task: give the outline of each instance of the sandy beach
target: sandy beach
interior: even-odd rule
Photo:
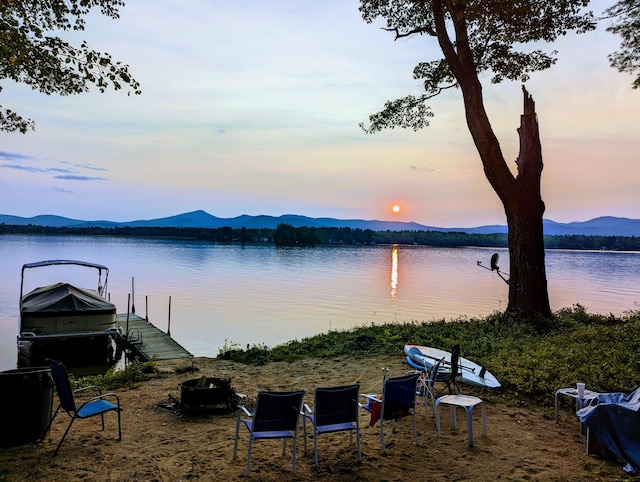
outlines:
[[[41,442],[0,450],[0,481],[179,481],[183,480],[230,481],[246,478],[247,432],[241,429],[238,456],[232,459],[236,413],[223,413],[222,408],[187,410],[179,404],[181,382],[203,376],[229,378],[236,392],[253,400],[259,390],[306,390],[305,402],[312,404],[314,387],[345,385],[360,381],[362,393],[380,392],[382,385],[382,368],[387,367],[391,376],[401,375],[408,369],[401,357],[357,358],[342,357],[330,359],[309,358],[293,363],[278,362],[260,366],[251,366],[210,358],[195,358],[196,373],[179,373],[190,361],[159,362],[164,375],[146,382],[137,388],[114,391],[121,397],[123,434],[122,442],[117,440],[116,414],[106,414],[106,430],[101,432],[98,418],[76,421],[56,458],[52,455],[68,423],[66,415],[58,415],[49,434]],[[464,412],[458,409],[458,431],[451,431],[448,408],[443,408],[442,435],[436,436],[434,412],[418,406],[419,444],[415,444],[409,419],[399,419],[395,433],[386,425],[387,453],[382,455],[378,425],[369,428],[369,414],[361,409],[362,462],[358,461],[355,445],[346,433],[331,434],[319,437],[320,467],[314,467],[312,440],[306,455],[300,433],[296,474],[292,473],[290,445],[285,456],[281,455],[282,441],[259,441],[254,443],[251,479],[265,481],[327,480],[348,481],[556,480],[561,481],[629,479],[620,462],[604,460],[586,453],[586,442],[569,402],[562,404],[559,424],[555,424],[552,392],[544,406],[505,404],[495,393],[478,391],[463,385],[463,392],[484,398],[487,408],[488,437],[482,437],[480,411],[474,412],[475,447],[468,448]]]

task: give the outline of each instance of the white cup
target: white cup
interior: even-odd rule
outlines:
[[[577,383],[576,385],[578,393],[579,396],[582,397],[584,396],[585,388],[585,383]]]

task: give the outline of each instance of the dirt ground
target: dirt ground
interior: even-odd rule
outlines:
[[[274,363],[256,367],[216,359],[195,358],[196,373],[176,373],[175,369],[189,365],[190,361],[160,362],[166,376],[144,383],[140,388],[115,391],[121,397],[123,436],[118,442],[115,412],[106,415],[106,430],[101,432],[98,418],[76,421],[56,457],[53,452],[67,425],[67,415],[58,415],[44,440],[24,446],[0,450],[0,481],[188,481],[231,481],[246,478],[247,431],[241,426],[238,456],[232,460],[236,413],[223,413],[222,408],[188,410],[180,405],[181,382],[203,376],[229,378],[236,392],[254,399],[259,390],[283,390],[306,389],[305,402],[312,405],[314,387],[335,386],[361,382],[361,393],[380,392],[382,385],[382,367],[388,367],[390,376],[401,375],[407,368],[401,358],[358,359],[344,357],[333,359],[309,359],[293,363]],[[569,481],[596,480],[630,480],[621,463],[585,454],[586,443],[568,400],[562,407],[560,424],[554,422],[553,393],[546,407],[522,408],[497,403],[492,393],[472,391],[463,385],[463,392],[483,397],[487,406],[488,438],[482,437],[480,410],[474,410],[475,447],[468,448],[464,411],[458,409],[458,431],[451,431],[448,408],[442,408],[443,432],[437,437],[433,412],[418,406],[419,445],[414,444],[410,418],[399,419],[395,433],[386,425],[387,454],[382,455],[378,425],[369,428],[369,414],[362,409],[360,421],[363,460],[358,462],[355,446],[346,433],[329,434],[319,437],[320,467],[316,468],[313,461],[313,442],[305,456],[302,435],[299,439],[297,471],[292,473],[290,443],[283,458],[281,441],[256,441],[253,446],[251,479],[261,481],[315,480],[360,481],[545,480]]]

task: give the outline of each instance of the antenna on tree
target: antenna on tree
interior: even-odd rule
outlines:
[[[478,266],[491,271],[495,271],[498,275],[505,283],[509,284],[509,279],[504,277],[502,272],[501,272],[498,265],[499,255],[498,253],[494,253],[491,257],[490,262],[490,267],[483,266],[481,261],[477,261]],[[508,277],[508,273],[504,273],[507,275]]]

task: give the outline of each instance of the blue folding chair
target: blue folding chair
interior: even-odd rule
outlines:
[[[258,393],[254,413],[250,412],[245,406],[240,405],[237,418],[233,458],[235,459],[237,452],[239,433],[241,423],[249,430],[249,438],[247,462],[247,475],[250,475],[250,467],[252,446],[253,440],[276,439],[283,438],[283,456],[286,451],[286,439],[293,439],[292,457],[293,461],[293,470],[295,474],[296,464],[297,436],[304,391],[286,392],[268,392],[262,391]],[[241,418],[243,413],[250,418],[246,419]]]
[[[383,453],[386,452],[386,448],[384,436],[384,423],[388,421],[392,421],[392,425],[395,429],[396,420],[403,417],[410,416],[413,418],[413,429],[416,442],[418,444],[418,438],[416,420],[415,404],[417,392],[417,385],[419,374],[415,373],[410,375],[394,378],[387,378],[384,380],[382,396],[380,398],[375,394],[361,394],[369,400],[366,405],[359,405],[373,415],[369,425],[372,426],[380,419],[380,429],[381,441]]]
[[[47,362],[51,368],[51,371],[60,403],[57,408],[50,422],[50,426],[61,408],[71,417],[69,424],[53,455],[56,456],[71,427],[75,420],[80,419],[87,419],[99,415],[101,416],[102,426],[103,432],[105,427],[104,422],[104,414],[111,411],[117,412],[118,420],[118,440],[122,440],[121,431],[121,410],[119,397],[113,393],[103,393],[98,387],[87,387],[76,390],[72,390],[66,367],[60,362],[47,358]],[[81,404],[77,405],[75,399],[74,395],[89,390],[93,390],[98,391],[99,395],[93,397]],[[111,398],[115,400],[114,404],[106,398]]]
[[[304,441],[305,454],[307,449],[306,424],[308,419],[311,423],[313,428],[315,463],[318,467],[318,446],[317,441],[320,434],[343,431],[350,431],[350,442],[355,431],[357,444],[358,458],[362,460],[360,441],[358,403],[360,384],[328,388],[315,388],[313,411],[306,403],[304,406],[307,413],[303,413]]]

